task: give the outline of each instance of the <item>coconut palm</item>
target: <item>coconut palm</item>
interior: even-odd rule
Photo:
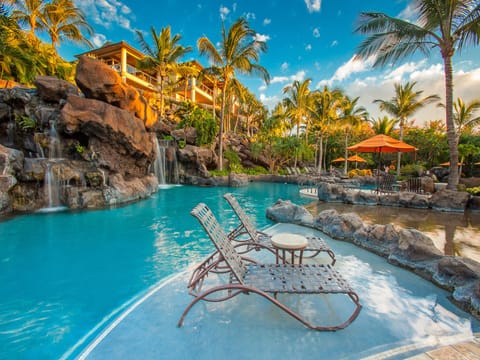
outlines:
[[[369,35],[359,46],[359,56],[364,57],[375,56],[374,66],[381,66],[398,61],[418,51],[427,55],[435,48],[439,49],[444,65],[447,134],[450,154],[450,170],[447,188],[456,190],[459,178],[458,172],[454,169],[458,161],[458,147],[453,117],[453,70],[452,59],[456,51],[460,51],[468,45],[478,45],[480,40],[480,0],[413,0],[414,13],[418,14],[417,22],[411,22],[376,12],[360,13],[359,22],[355,32],[362,34]]]
[[[200,55],[207,55],[213,64],[219,68],[223,82],[221,107],[220,126],[218,144],[219,148],[218,153],[219,161],[218,166],[219,170],[223,170],[223,138],[226,102],[226,93],[227,87],[232,78],[235,78],[236,72],[247,74],[255,73],[261,75],[268,84],[270,77],[267,70],[258,64],[260,53],[265,52],[267,48],[266,43],[257,39],[255,31],[249,27],[248,22],[244,19],[240,18],[227,30],[222,23],[222,38],[220,42],[219,49],[206,37],[198,38],[197,45]]]
[[[339,89],[329,90],[327,86],[324,86],[323,90],[318,90],[313,93],[313,111],[309,114],[312,118],[312,126],[314,130],[318,135],[318,158],[317,167],[319,173],[323,167],[322,165],[323,159],[323,140],[333,121],[337,119],[339,116],[342,105],[343,94]]]
[[[149,45],[141,31],[136,30],[137,39],[146,57],[139,61],[138,65],[140,69],[153,71],[156,75],[159,88],[160,98],[160,115],[164,116],[164,99],[165,83],[168,77],[177,74],[178,62],[184,55],[193,49],[190,47],[185,47],[178,44],[181,39],[181,35],[175,34],[172,38],[170,26],[164,27],[159,34],[153,26],[151,28],[151,34],[153,41],[153,46]]]
[[[454,120],[456,128],[457,142],[459,141],[461,135],[467,133],[471,132],[476,126],[480,124],[480,116],[478,116],[478,112],[480,109],[480,100],[476,99],[468,103],[466,103],[459,97],[455,103],[453,104],[454,108]]]
[[[55,51],[58,44],[61,40],[67,40],[78,43],[82,43],[92,47],[92,45],[89,40],[85,37],[85,34],[91,36],[94,32],[92,27],[87,21],[84,13],[78,8],[77,8],[72,0],[54,0],[45,6],[44,19],[43,17],[44,24],[43,26],[47,32],[51,40],[51,44]]]
[[[287,86],[283,89],[283,93],[287,95],[283,100],[287,110],[287,116],[289,116],[296,125],[296,136],[299,137],[301,127],[307,128],[308,120],[312,111],[313,99],[311,90],[309,88],[311,81],[310,77],[304,81],[294,80],[292,84]]]
[[[376,135],[377,134],[391,135],[394,129],[394,128],[398,122],[398,119],[389,118],[388,116],[382,116],[384,117],[379,117],[375,119],[373,118],[369,120],[371,124],[372,129]]]
[[[342,102],[341,108],[342,112],[338,120],[340,125],[343,129],[345,133],[345,153],[344,174],[347,174],[348,170],[348,149],[347,151],[348,143],[348,137],[351,130],[356,128],[360,128],[363,123],[368,120],[368,113],[366,109],[362,106],[358,106],[359,97],[351,99],[347,96],[345,96]]]
[[[389,100],[376,99],[374,102],[379,104],[380,110],[384,111],[398,119],[399,129],[399,137],[400,141],[403,141],[405,125],[409,117],[428,104],[440,100],[439,95],[432,95],[419,99],[423,92],[422,90],[414,91],[414,89],[416,82],[408,82],[403,85],[399,83],[394,83],[395,95]],[[400,175],[401,154],[399,151],[397,161],[397,176]]]
[[[46,3],[42,0],[8,0],[7,3],[13,4],[14,9],[12,13],[12,17],[22,26],[28,27],[28,37],[30,41],[34,41],[36,38],[36,30],[44,30],[45,24],[45,9]]]

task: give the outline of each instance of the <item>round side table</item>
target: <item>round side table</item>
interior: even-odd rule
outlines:
[[[287,263],[286,253],[290,253],[291,257],[291,264],[295,264],[295,253],[298,252],[299,264],[302,264],[303,251],[308,244],[308,240],[303,236],[298,234],[286,233],[279,233],[281,234],[276,234],[271,237],[271,243],[275,249],[276,259],[276,264],[280,264],[280,257],[283,263]]]

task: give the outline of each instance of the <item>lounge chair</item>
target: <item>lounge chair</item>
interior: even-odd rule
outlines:
[[[260,243],[266,248],[273,251],[273,247],[271,243],[271,237],[263,232],[257,230],[234,196],[228,192],[224,197],[233,209],[240,221],[240,225],[229,233],[228,238],[233,241],[241,243],[245,239],[241,239],[241,235],[248,234],[249,238],[248,241],[256,244]],[[318,237],[307,237],[308,243],[307,247],[304,250],[304,258],[309,258],[317,256],[320,252],[326,252],[332,260],[331,265],[334,265],[336,261],[334,252],[330,248],[322,238]],[[249,243],[245,251],[246,252],[250,251],[253,248]]]
[[[181,315],[178,326],[182,325],[187,314],[197,302],[202,301],[217,302],[227,300],[241,294],[257,294],[263,297],[309,328],[321,331],[333,331],[345,328],[357,317],[362,307],[358,296],[350,287],[340,274],[329,265],[260,264],[251,259],[242,258],[237,252],[233,244],[228,238],[220,225],[211,211],[205,204],[200,203],[190,212],[200,223],[217,249],[217,253],[211,255],[195,269],[188,284],[189,292],[194,298]],[[285,293],[310,295],[325,294],[347,295],[355,305],[353,312],[348,319],[335,326],[323,326],[314,324],[277,299],[277,295]],[[229,282],[222,285],[212,285],[205,290],[201,289],[206,284],[211,272],[219,273],[223,272]],[[220,267],[222,271],[215,271]]]

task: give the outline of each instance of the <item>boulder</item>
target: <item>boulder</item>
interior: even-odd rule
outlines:
[[[37,76],[34,81],[34,85],[36,86],[38,93],[39,97],[44,101],[49,102],[60,102],[60,100],[65,100],[69,94],[78,95],[79,93],[77,87],[67,81],[59,79],[55,77],[51,76]]]
[[[323,231],[335,238],[349,241],[353,241],[355,233],[363,228],[363,222],[359,216],[355,213],[345,213],[331,219],[331,221],[323,224]]]
[[[436,268],[436,261],[442,258],[443,254],[434,244],[430,237],[415,229],[402,229],[399,233],[398,247],[392,251],[388,258],[390,262],[406,267],[413,270],[424,277],[430,279]]]
[[[444,256],[438,263],[438,269],[434,279],[445,288],[453,289],[456,286],[462,286],[471,281],[480,279],[480,264],[470,259],[456,256]]]
[[[103,193],[105,200],[108,205],[112,205],[121,204],[137,200],[146,198],[158,191],[158,179],[153,175],[148,175],[142,178],[137,178],[130,180],[126,180],[119,174],[115,174],[111,176],[109,181],[110,187],[106,188]]]
[[[14,149],[6,147],[0,144],[0,174],[8,175],[7,174],[15,175],[21,172],[23,168],[24,155],[21,151]]]
[[[323,201],[332,202],[343,202],[346,196],[346,192],[343,186],[329,183],[321,182],[318,186],[318,196],[319,200]]]
[[[348,203],[358,205],[377,205],[378,201],[378,197],[374,192],[370,191],[359,191],[353,190],[355,191],[350,191],[346,193],[345,202]]]
[[[430,199],[430,205],[432,209],[443,211],[452,211],[463,212],[466,208],[470,198],[470,194],[466,192],[455,191],[447,189],[443,189],[435,192]]]
[[[435,192],[435,184],[434,179],[429,176],[422,176],[421,179],[421,183],[422,189],[424,194],[431,194]]]
[[[248,175],[244,174],[240,174],[230,173],[228,177],[228,186],[233,187],[238,187],[247,186],[249,183],[249,179]]]
[[[191,176],[202,176],[207,178],[211,176],[209,175],[208,169],[216,168],[217,160],[217,155],[211,149],[203,147],[199,147],[191,145],[186,145],[183,149],[179,149],[177,152],[178,160],[181,164],[183,169]]]
[[[175,140],[180,141],[186,141],[186,144],[194,145],[196,144],[197,134],[197,130],[193,127],[188,127],[185,129],[177,129],[172,131],[171,134]]]
[[[411,208],[417,208],[428,209],[430,204],[429,200],[430,196],[411,192],[406,192],[402,191],[400,192],[399,193],[398,200],[398,204],[401,206]]]
[[[309,224],[313,223],[313,216],[303,207],[295,204],[290,201],[277,200],[277,202],[266,210],[266,216],[267,218],[277,222],[288,222],[298,224]]]
[[[126,175],[140,177],[144,176],[147,165],[153,161],[155,156],[151,138],[142,121],[126,111],[96,100],[87,99],[72,95],[67,98],[67,102],[61,112],[61,124],[63,131],[71,135],[80,133],[89,137],[89,150],[100,163],[111,170]]]
[[[101,61],[90,58],[86,56],[81,56],[77,65],[75,80],[78,86],[87,98],[99,100],[128,111],[143,121],[147,127],[153,127],[157,120],[157,114],[155,110],[151,108],[145,98],[142,97],[136,89],[124,83],[118,73],[106,64]]]
[[[366,225],[354,233],[354,242],[355,244],[386,257],[398,246],[399,237],[399,233],[393,224],[375,224],[371,225]]]

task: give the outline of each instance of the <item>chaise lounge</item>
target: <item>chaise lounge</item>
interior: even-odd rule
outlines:
[[[240,221],[240,225],[228,234],[228,238],[232,241],[239,242],[245,241],[239,238],[241,235],[246,234],[250,237],[249,242],[253,242],[255,244],[262,244],[264,247],[273,252],[273,248],[271,242],[271,238],[269,235],[257,230],[249,218],[236,199],[232,194],[228,193],[223,195],[224,197],[233,209]],[[322,238],[318,237],[307,237],[308,244],[304,251],[310,253],[310,255],[304,255],[304,257],[314,257],[322,252],[326,252],[332,260],[331,265],[334,265],[336,261],[334,252],[330,248]],[[245,252],[251,251],[253,247],[250,245]]]
[[[230,299],[240,294],[257,294],[263,297],[294,318],[309,328],[321,331],[335,331],[345,328],[355,320],[361,309],[358,295],[351,289],[346,280],[330,265],[320,264],[314,265],[270,264],[261,264],[252,259],[248,259],[240,256],[211,211],[205,204],[200,203],[190,212],[200,223],[217,249],[217,252],[211,255],[195,269],[188,284],[189,292],[194,298],[181,315],[178,326],[182,326],[185,318],[196,303],[202,300],[212,302],[218,302]],[[321,294],[342,295],[348,296],[354,304],[354,310],[348,319],[337,325],[330,326],[316,325],[277,299],[277,294],[317,295]],[[212,272],[217,274],[222,273],[229,278],[228,283],[221,285],[213,285],[205,290],[203,290],[206,280]]]

